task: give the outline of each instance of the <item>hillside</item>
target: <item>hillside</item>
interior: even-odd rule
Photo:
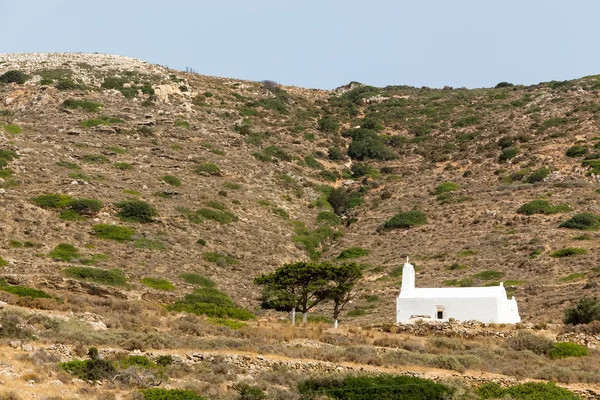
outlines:
[[[248,346],[259,334],[238,334],[207,324],[202,334],[194,333],[193,323],[165,309],[197,287],[181,274],[198,274],[259,318],[286,316],[260,310],[260,292],[252,279],[287,262],[310,259],[335,260],[345,249],[362,248],[352,260],[365,264],[365,280],[359,295],[344,314],[343,325],[367,327],[393,323],[402,262],[409,255],[417,267],[417,286],[505,284],[518,300],[523,323],[560,323],[564,310],[583,297],[598,294],[598,219],[582,230],[558,226],[581,213],[599,214],[600,134],[600,76],[520,87],[505,83],[489,89],[419,88],[404,86],[372,87],[355,83],[330,91],[281,86],[269,81],[253,82],[187,73],[121,56],[41,53],[37,54],[0,54],[0,75],[13,70],[23,74],[0,83],[0,279],[13,291],[0,291],[0,298],[11,305],[52,316],[70,316],[81,322],[99,321],[108,329],[77,340],[74,326],[52,330],[42,320],[28,322],[40,337],[67,344],[116,346],[133,350],[139,340],[145,348],[173,348],[167,341],[180,340],[187,346],[207,346],[207,337],[231,336],[231,347]],[[123,218],[122,202],[147,202],[156,212],[148,223]],[[386,224],[395,214],[412,210],[425,213],[427,223],[407,228]],[[32,299],[16,295],[14,287],[36,288],[49,296]],[[87,267],[111,272],[101,278],[89,278]],[[516,210],[535,199],[534,212]],[[165,333],[169,339],[148,339],[148,333]],[[518,377],[545,377],[530,371]],[[327,304],[316,313],[329,317]],[[106,224],[121,227],[107,234]],[[97,201],[73,203],[74,198]]]

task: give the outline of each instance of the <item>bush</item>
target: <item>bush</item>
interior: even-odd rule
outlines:
[[[102,103],[98,103],[90,101],[73,99],[67,99],[62,103],[63,107],[71,109],[75,109],[80,108],[86,111],[91,112],[95,112],[100,110],[104,106]]]
[[[440,195],[444,193],[452,192],[457,190],[461,187],[457,183],[451,182],[445,182],[436,187],[435,192],[436,195]]]
[[[0,76],[0,82],[3,83],[12,83],[23,84],[27,81],[28,77],[23,71],[17,70],[9,70]]]
[[[221,175],[221,171],[219,167],[215,164],[211,163],[204,163],[194,168],[194,172],[198,174],[205,174],[213,176],[220,175]]]
[[[552,359],[559,359],[569,357],[580,357],[589,355],[588,349],[584,346],[579,344],[568,342],[557,342],[548,350],[547,355]]]
[[[206,398],[201,396],[190,390],[176,389],[153,388],[149,389],[143,389],[140,391],[143,395],[143,400],[206,400]]]
[[[384,223],[384,228],[386,229],[409,228],[414,226],[423,225],[427,223],[427,218],[425,214],[421,212],[416,210],[411,211],[398,213],[390,219]]]
[[[526,183],[534,183],[543,181],[550,173],[550,169],[546,167],[542,167],[542,168],[537,169],[526,179]]]
[[[107,224],[98,224],[93,226],[94,231],[97,237],[103,239],[114,240],[123,242],[132,240],[132,237],[135,232],[133,228]]]
[[[35,204],[42,208],[49,209],[61,209],[66,207],[70,202],[72,200],[70,196],[59,194],[44,194],[32,199]]]
[[[361,257],[369,255],[369,251],[360,247],[354,247],[343,250],[337,258],[338,259],[352,259]]]
[[[213,288],[202,288],[196,290],[191,294],[186,295],[184,298],[167,307],[170,311],[187,312],[199,315],[206,315],[210,317],[229,318],[240,320],[246,320],[253,319],[256,317],[246,310],[238,307],[225,293]]]
[[[133,366],[143,368],[154,368],[158,365],[148,358],[148,357],[140,355],[131,355],[123,359],[118,362],[119,368],[125,369]]]
[[[178,177],[170,175],[167,175],[162,177],[162,180],[167,183],[174,186],[181,186],[181,181]]]
[[[60,243],[62,244],[57,245],[53,251],[49,253],[49,256],[56,260],[64,261],[69,262],[75,259],[80,257],[79,251],[73,245],[65,243]]]
[[[539,214],[551,214],[570,211],[570,207],[565,204],[555,205],[551,205],[548,201],[542,200],[535,200],[521,206],[516,212],[520,214],[528,215]]]
[[[31,288],[22,286],[17,286],[9,285],[5,280],[0,280],[0,290],[16,295],[20,297],[41,298],[52,298],[54,297],[41,290]]]
[[[124,286],[127,282],[125,277],[120,269],[116,269],[104,270],[96,268],[86,267],[71,267],[62,271],[68,276],[75,279],[94,282],[111,286]]]
[[[233,257],[229,256],[229,255],[218,252],[207,252],[203,254],[203,258],[207,261],[215,263],[222,266],[227,265],[234,265],[239,264],[239,261]]]
[[[515,157],[519,154],[519,149],[515,147],[511,147],[504,149],[501,153],[499,157],[499,162],[503,163]]]
[[[561,249],[554,252],[550,254],[551,257],[558,258],[568,257],[572,256],[585,254],[587,252],[585,249],[579,248],[564,248],[566,249]]]
[[[69,201],[67,205],[67,209],[71,210],[79,215],[88,216],[92,216],[96,214],[101,210],[102,206],[102,202],[92,199],[75,199]]]
[[[188,283],[208,288],[214,288],[216,285],[216,283],[210,279],[204,276],[194,273],[183,273],[179,275],[181,279]]]
[[[591,213],[581,213],[575,215],[568,220],[564,222],[559,225],[560,228],[565,228],[583,230],[596,230],[600,229],[600,217]]]
[[[133,168],[133,166],[131,164],[123,162],[118,162],[113,164],[115,168],[119,169],[120,170],[132,170]]]
[[[432,400],[449,398],[453,395],[454,389],[430,380],[407,376],[382,374],[375,376],[347,376],[343,379],[336,377],[324,377],[314,378],[298,383],[298,389],[301,395],[317,397],[321,395],[341,400],[357,400],[361,399],[378,400],[396,399],[411,400]]]
[[[238,384],[234,387],[240,394],[239,400],[263,400],[267,398],[266,393],[261,389],[257,387],[246,384]]]
[[[88,352],[89,358],[90,359],[81,361],[77,360],[61,363],[59,363],[59,368],[72,374],[83,380],[95,382],[105,379],[113,378],[116,373],[116,370],[111,362],[98,357],[98,350],[95,348],[90,348]]]
[[[496,89],[499,88],[513,87],[514,85],[514,84],[507,82],[504,81],[499,83],[495,86]]]
[[[584,146],[579,145],[575,145],[571,147],[566,151],[565,155],[569,157],[578,157],[583,156],[588,153],[588,148]]]
[[[339,124],[335,121],[328,117],[323,117],[317,121],[318,128],[321,132],[330,133],[336,133],[339,129]]]
[[[345,157],[341,149],[337,147],[330,147],[328,150],[328,157],[330,160],[337,161],[343,160],[346,158]]]
[[[578,301],[575,307],[565,310],[564,318],[563,322],[566,324],[571,324],[575,325],[582,324],[587,324],[600,319],[600,303],[596,297],[584,297]]]
[[[474,275],[473,274],[473,278],[479,279],[483,281],[495,280],[500,278],[504,276],[504,273],[499,271],[487,270],[489,271],[483,271]]]
[[[540,336],[530,333],[526,333],[520,332],[515,336],[508,339],[507,343],[512,350],[520,351],[529,350],[536,354],[541,355],[545,354],[551,349],[554,344],[553,340]]]
[[[0,266],[6,266],[10,264],[6,261],[6,260],[1,257],[0,258]]]
[[[105,156],[101,154],[87,154],[82,157],[82,161],[94,164],[105,164],[110,162],[110,160]]]
[[[141,280],[142,283],[152,288],[161,290],[170,291],[175,289],[175,286],[169,281],[165,279],[146,277]]]
[[[116,204],[116,206],[120,208],[120,212],[117,214],[123,221],[144,223],[148,223],[153,222],[152,216],[153,217],[159,214],[156,211],[152,206],[145,202],[140,200],[128,200]]]
[[[396,158],[394,152],[385,145],[385,140],[374,131],[361,128],[357,130],[363,131],[363,134],[359,134],[354,135],[351,143],[348,148],[347,153],[349,157],[359,160],[371,159],[380,160],[391,160]],[[367,131],[372,133],[364,134]]]
[[[483,399],[491,399],[508,398],[518,400],[581,400],[580,397],[563,388],[557,386],[552,382],[543,383],[541,382],[530,382],[513,386],[506,388],[502,388],[497,382],[487,382],[477,389],[477,394]]]
[[[354,178],[358,178],[364,176],[370,177],[374,179],[379,177],[379,173],[376,168],[366,163],[353,163],[351,167],[352,174]]]
[[[14,124],[7,124],[5,125],[0,125],[6,132],[13,134],[17,134],[21,133],[23,129],[19,126]]]
[[[321,211],[317,216],[316,220],[318,224],[324,224],[334,226],[339,225],[340,221],[339,217],[335,213],[328,211]]]
[[[197,214],[207,219],[213,220],[221,224],[225,224],[237,221],[238,219],[236,215],[228,211],[217,210],[217,209],[202,208],[196,211],[196,215]]]

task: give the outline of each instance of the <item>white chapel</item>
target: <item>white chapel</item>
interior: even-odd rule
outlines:
[[[483,287],[415,288],[415,273],[414,266],[408,263],[408,257],[403,269],[401,292],[397,299],[397,312],[396,319],[397,323],[404,323],[413,321],[417,319],[446,321],[452,318],[459,321],[475,320],[485,323],[517,323],[521,321],[518,311],[517,303],[514,296],[509,300],[502,282],[499,286]]]

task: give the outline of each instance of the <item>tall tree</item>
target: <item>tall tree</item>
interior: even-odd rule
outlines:
[[[344,263],[344,264],[333,266],[329,269],[329,284],[326,293],[326,297],[332,300],[334,304],[333,312],[334,326],[336,329],[338,326],[338,319],[345,306],[353,299],[356,294],[354,290],[355,285],[363,276],[360,266],[355,263]]]
[[[264,274],[254,279],[255,283],[263,286],[265,293],[269,294],[271,301],[282,306],[286,305],[291,305],[292,309],[292,324],[295,325],[295,314],[298,309],[303,315],[303,324],[306,324],[308,312],[316,305],[327,299],[328,284],[330,277],[330,270],[334,267],[329,263],[316,263],[298,262],[296,263],[286,264],[269,274]]]

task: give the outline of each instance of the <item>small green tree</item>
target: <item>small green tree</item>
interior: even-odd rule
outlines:
[[[576,325],[579,324],[586,324],[596,320],[600,320],[600,303],[596,297],[584,297],[578,301],[575,307],[566,310],[564,316],[564,323]]]
[[[330,277],[329,272],[332,267],[331,263],[318,263],[296,262],[297,263],[286,264],[269,274],[264,274],[256,278],[254,282],[259,285],[263,286],[264,290],[271,293],[276,300],[288,302],[292,305],[292,324],[295,325],[295,318],[296,310],[299,310],[303,315],[303,324],[306,324],[308,312],[315,306],[327,299],[327,285]]]
[[[328,271],[330,280],[330,283],[326,293],[326,297],[332,300],[334,304],[333,312],[334,328],[338,328],[338,320],[340,314],[349,301],[353,299],[356,294],[354,288],[356,284],[363,276],[360,266],[355,263],[346,263],[339,265],[330,267]]]
[[[117,215],[123,220],[144,223],[148,223],[153,221],[152,217],[156,216],[157,214],[156,210],[152,206],[145,202],[140,200],[129,200],[118,203],[117,205],[121,210]]]

